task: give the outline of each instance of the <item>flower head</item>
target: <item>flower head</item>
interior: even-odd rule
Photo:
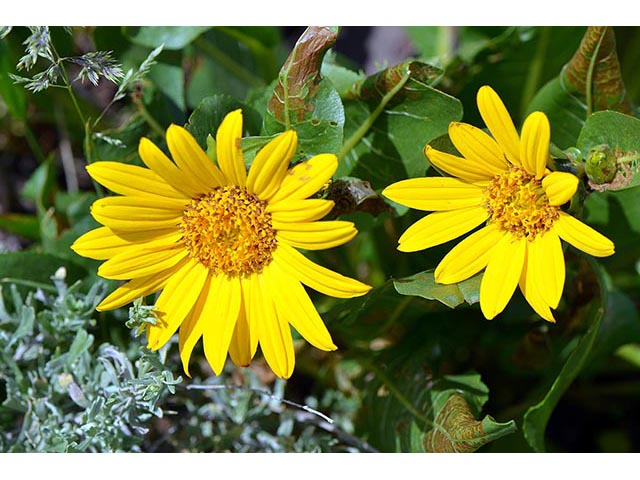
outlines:
[[[335,345],[302,284],[328,295],[345,298],[363,295],[371,287],[327,269],[307,259],[296,249],[319,250],[345,244],[357,234],[352,222],[342,221],[318,221],[332,209],[333,201],[310,198],[330,179],[337,167],[337,158],[331,154],[320,154],[289,169],[289,163],[297,148],[297,137],[295,131],[288,131],[276,137],[259,151],[247,174],[240,145],[242,130],[241,110],[226,115],[217,133],[217,167],[186,130],[174,124],[168,128],[166,138],[173,162],[147,138],[141,138],[139,154],[147,168],[113,162],[97,162],[87,167],[89,174],[102,185],[121,195],[97,200],[92,206],[92,216],[104,226],[82,235],[71,247],[80,255],[104,261],[97,273],[104,278],[127,281],[103,300],[97,309],[103,311],[120,307],[139,297],[161,291],[156,303],[157,324],[148,326],[148,348],[160,349],[178,329],[180,355],[187,375],[192,350],[202,336],[206,358],[216,375],[222,371],[228,353],[236,365],[248,366],[259,345],[267,362],[279,377],[288,378],[294,369],[294,354],[290,324],[311,344],[322,350],[336,350]]]
[[[427,145],[424,151],[432,165],[452,176],[409,179],[392,184],[383,191],[384,195],[394,201],[409,207],[433,212],[409,227],[399,239],[399,251],[411,252],[421,250],[450,241],[484,224],[481,228],[464,239],[445,256],[435,270],[435,281],[445,284],[458,283],[485,269],[480,290],[480,305],[485,318],[492,319],[504,309],[518,285],[527,301],[540,316],[549,321],[555,321],[550,309],[557,308],[562,294],[565,278],[565,267],[561,239],[591,255],[602,257],[614,254],[614,245],[610,240],[562,210],[561,206],[572,198],[578,186],[578,178],[570,173],[551,171],[546,167],[549,159],[550,125],[544,112],[534,112],[527,117],[519,135],[502,101],[491,87],[483,86],[477,94],[478,108],[492,136],[469,124],[453,122],[449,127],[449,137],[463,158],[439,151]]]

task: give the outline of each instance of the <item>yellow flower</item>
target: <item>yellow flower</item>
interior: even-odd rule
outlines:
[[[449,137],[463,158],[439,151],[427,145],[424,151],[432,165],[452,176],[409,179],[389,186],[382,192],[385,196],[400,204],[421,210],[434,211],[408,228],[399,240],[399,251],[411,252],[421,250],[450,241],[486,222],[485,226],[465,238],[445,256],[435,270],[436,282],[450,284],[465,280],[486,267],[480,289],[480,305],[485,318],[492,319],[504,309],[518,285],[527,301],[539,315],[550,322],[554,321],[550,308],[557,309],[565,283],[565,266],[561,239],[592,256],[602,257],[614,254],[614,245],[610,240],[563,211],[559,208],[572,198],[578,186],[578,179],[573,174],[548,170],[550,126],[545,113],[535,112],[526,117],[520,137],[501,99],[490,87],[484,86],[478,92],[477,99],[479,110],[492,136],[469,124],[452,122],[449,127]]]
[[[318,155],[289,169],[289,163],[297,147],[296,131],[287,131],[272,140],[258,152],[247,174],[241,149],[242,113],[237,110],[227,115],[217,131],[217,168],[186,129],[173,125],[167,130],[166,139],[174,163],[150,140],[142,138],[139,145],[139,154],[147,168],[113,162],[96,162],[86,168],[94,179],[120,196],[99,199],[92,205],[91,214],[103,226],[81,236],[71,248],[82,256],[104,261],[97,273],[106,279],[128,280],[100,303],[99,311],[118,308],[137,298],[162,290],[156,302],[157,324],[147,327],[148,348],[160,349],[179,328],[179,348],[184,370],[189,375],[189,359],[195,345],[202,336],[205,355],[214,372],[220,375],[228,353],[235,364],[246,367],[251,361],[259,344],[266,360],[276,375],[288,379],[294,368],[294,353],[290,325],[311,344],[327,352],[337,348],[302,284],[333,297],[346,298],[362,295],[370,290],[369,286],[320,266],[309,260],[296,249],[319,250],[341,245],[352,239],[357,232],[352,223],[344,221],[317,221],[332,209],[333,201],[309,198],[328,181],[337,168],[337,158],[331,154]]]

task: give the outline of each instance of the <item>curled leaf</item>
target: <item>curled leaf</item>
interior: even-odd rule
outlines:
[[[468,403],[463,395],[455,391],[449,393],[447,398],[442,407],[436,414],[434,421],[434,428],[423,437],[423,444],[426,451],[436,453],[470,453],[491,441],[515,431],[515,422],[497,423],[488,415],[481,421],[476,420]]]
[[[622,77],[619,60],[617,55],[615,37],[612,27],[588,27],[581,44],[571,60],[565,67],[562,75],[564,83],[569,91],[577,93],[587,98],[588,105],[592,98],[593,110],[612,110],[628,114],[632,113],[633,109],[626,92]]]
[[[375,216],[389,210],[389,207],[375,191],[371,187],[370,182],[356,178],[348,177],[344,177],[334,181],[329,185],[327,193],[327,199],[334,201],[335,205],[330,216],[336,216],[356,212],[365,212]]]

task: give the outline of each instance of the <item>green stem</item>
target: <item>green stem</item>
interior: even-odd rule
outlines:
[[[590,117],[593,112],[593,76],[597,59],[601,45],[606,33],[606,29],[603,31],[591,57],[587,73],[586,86],[586,93],[585,91],[587,106],[587,118]]]
[[[381,101],[375,109],[352,135],[344,143],[338,154],[338,159],[340,160],[344,159],[349,152],[355,147],[366,134],[373,125],[388,103],[403,87],[410,76],[410,72],[406,71],[398,83],[383,97]]]
[[[539,86],[543,71],[544,64],[549,46],[551,35],[551,27],[539,27],[540,34],[533,60],[530,63],[528,73],[521,98],[520,115],[524,116],[527,108]]]
[[[23,123],[25,138],[29,146],[36,158],[39,164],[41,164],[46,160],[46,156],[44,154],[37,141],[33,132],[30,127],[25,120]]]
[[[194,41],[195,45],[202,50],[214,60],[223,66],[239,79],[253,87],[260,87],[266,85],[263,81],[255,76],[248,70],[234,60],[224,52],[207,40],[201,36]]]
[[[148,111],[143,103],[142,99],[135,99],[134,102],[140,114],[145,120],[156,134],[163,138],[165,134],[164,130]]]

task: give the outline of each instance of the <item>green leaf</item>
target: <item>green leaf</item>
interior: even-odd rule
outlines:
[[[95,149],[95,158],[100,161],[115,161],[125,163],[142,163],[138,156],[138,148],[140,139],[148,133],[148,126],[143,118],[137,117],[118,129],[107,130],[94,134],[93,144]]]
[[[329,80],[323,79],[320,73],[324,53],[333,45],[337,37],[337,29],[329,27],[309,27],[301,36],[281,69],[264,119],[263,134],[269,136],[290,129],[296,130],[298,137],[298,148],[296,159],[305,159],[320,153],[337,153],[342,143],[344,120],[344,110],[338,93]]]
[[[458,100],[432,87],[432,83],[440,77],[441,71],[425,63],[410,61],[382,71],[366,79],[362,84],[357,86],[357,99],[345,103],[346,118],[345,131],[346,140],[339,154],[341,160],[336,176],[352,176],[368,180],[376,190],[402,179],[423,176],[429,165],[423,151],[426,144],[447,132],[449,124],[462,118],[462,106]]]
[[[551,127],[551,141],[562,150],[576,145],[577,139],[585,123],[587,108],[585,104],[575,96],[568,92],[560,78],[555,78],[545,85],[535,96],[529,105],[526,113],[529,114],[534,111],[542,111],[548,116]]]
[[[620,113],[612,111],[597,112],[590,116],[583,128],[578,139],[577,146],[583,153],[598,145],[605,144],[612,148],[617,149],[625,153],[640,151],[640,119]]]
[[[9,43],[5,41],[0,41],[0,96],[6,105],[11,115],[16,118],[24,120],[26,116],[27,95],[25,90],[22,86],[14,84],[14,81],[8,76],[8,72],[15,72],[15,63]]]
[[[619,190],[640,185],[640,119],[620,113],[611,111],[597,112],[590,116],[580,134],[577,144],[578,149],[586,156],[585,168],[592,187],[597,190]]]
[[[0,229],[33,241],[40,241],[40,223],[38,217],[34,215],[26,214],[6,213],[8,214],[0,214]]]
[[[35,283],[47,286],[51,284],[51,278],[59,267],[65,267],[67,271],[66,281],[70,284],[86,276],[87,272],[84,268],[65,258],[53,254],[49,254],[27,251],[0,253],[0,283],[11,283],[16,280],[30,283],[31,284]]]
[[[479,293],[482,274],[478,274],[468,279],[456,284],[445,285],[436,283],[434,276],[433,269],[428,271],[421,272],[406,278],[394,280],[394,285],[397,292],[402,295],[417,296],[430,300],[437,300],[450,308],[454,308],[466,301],[469,305],[479,302]]]
[[[524,416],[522,428],[525,438],[531,447],[537,452],[545,452],[545,432],[548,422],[555,407],[560,399],[580,372],[590,355],[607,311],[611,306],[611,300],[604,276],[604,272],[594,261],[589,262],[594,266],[599,278],[600,288],[600,299],[593,302],[588,312],[589,326],[585,333],[580,337],[574,349],[567,359],[544,398],[538,403],[528,409]]]
[[[225,95],[214,95],[203,99],[191,115],[185,128],[190,131],[202,148],[206,151],[207,147],[207,136],[210,135],[215,139],[217,130],[225,116],[232,111],[239,109],[243,109],[243,131],[259,131],[260,119],[259,115],[256,111],[240,102],[235,98]]]
[[[184,72],[182,67],[177,65],[172,65],[164,63],[157,63],[150,71],[148,76],[154,83],[158,89],[174,102],[177,107],[183,111],[186,109],[184,86]]]
[[[155,48],[163,44],[166,50],[178,50],[183,48],[189,44],[203,33],[212,28],[207,26],[145,26],[141,27],[123,27],[124,34],[129,37],[132,42],[139,45],[151,48]]]
[[[410,452],[431,452],[474,451],[489,442],[515,431],[515,422],[497,423],[488,415],[480,422],[476,421],[489,397],[489,391],[478,374],[446,375],[434,381],[424,377],[422,362],[413,358],[408,361],[394,362],[388,366],[393,376],[374,365],[371,369],[379,382],[368,385],[364,403],[366,419],[364,425],[370,436],[369,441],[383,451]]]
[[[328,55],[322,65],[321,73],[325,78],[329,79],[342,99],[345,99],[354,93],[354,89],[357,83],[362,81],[364,79],[364,75],[337,64]]]

